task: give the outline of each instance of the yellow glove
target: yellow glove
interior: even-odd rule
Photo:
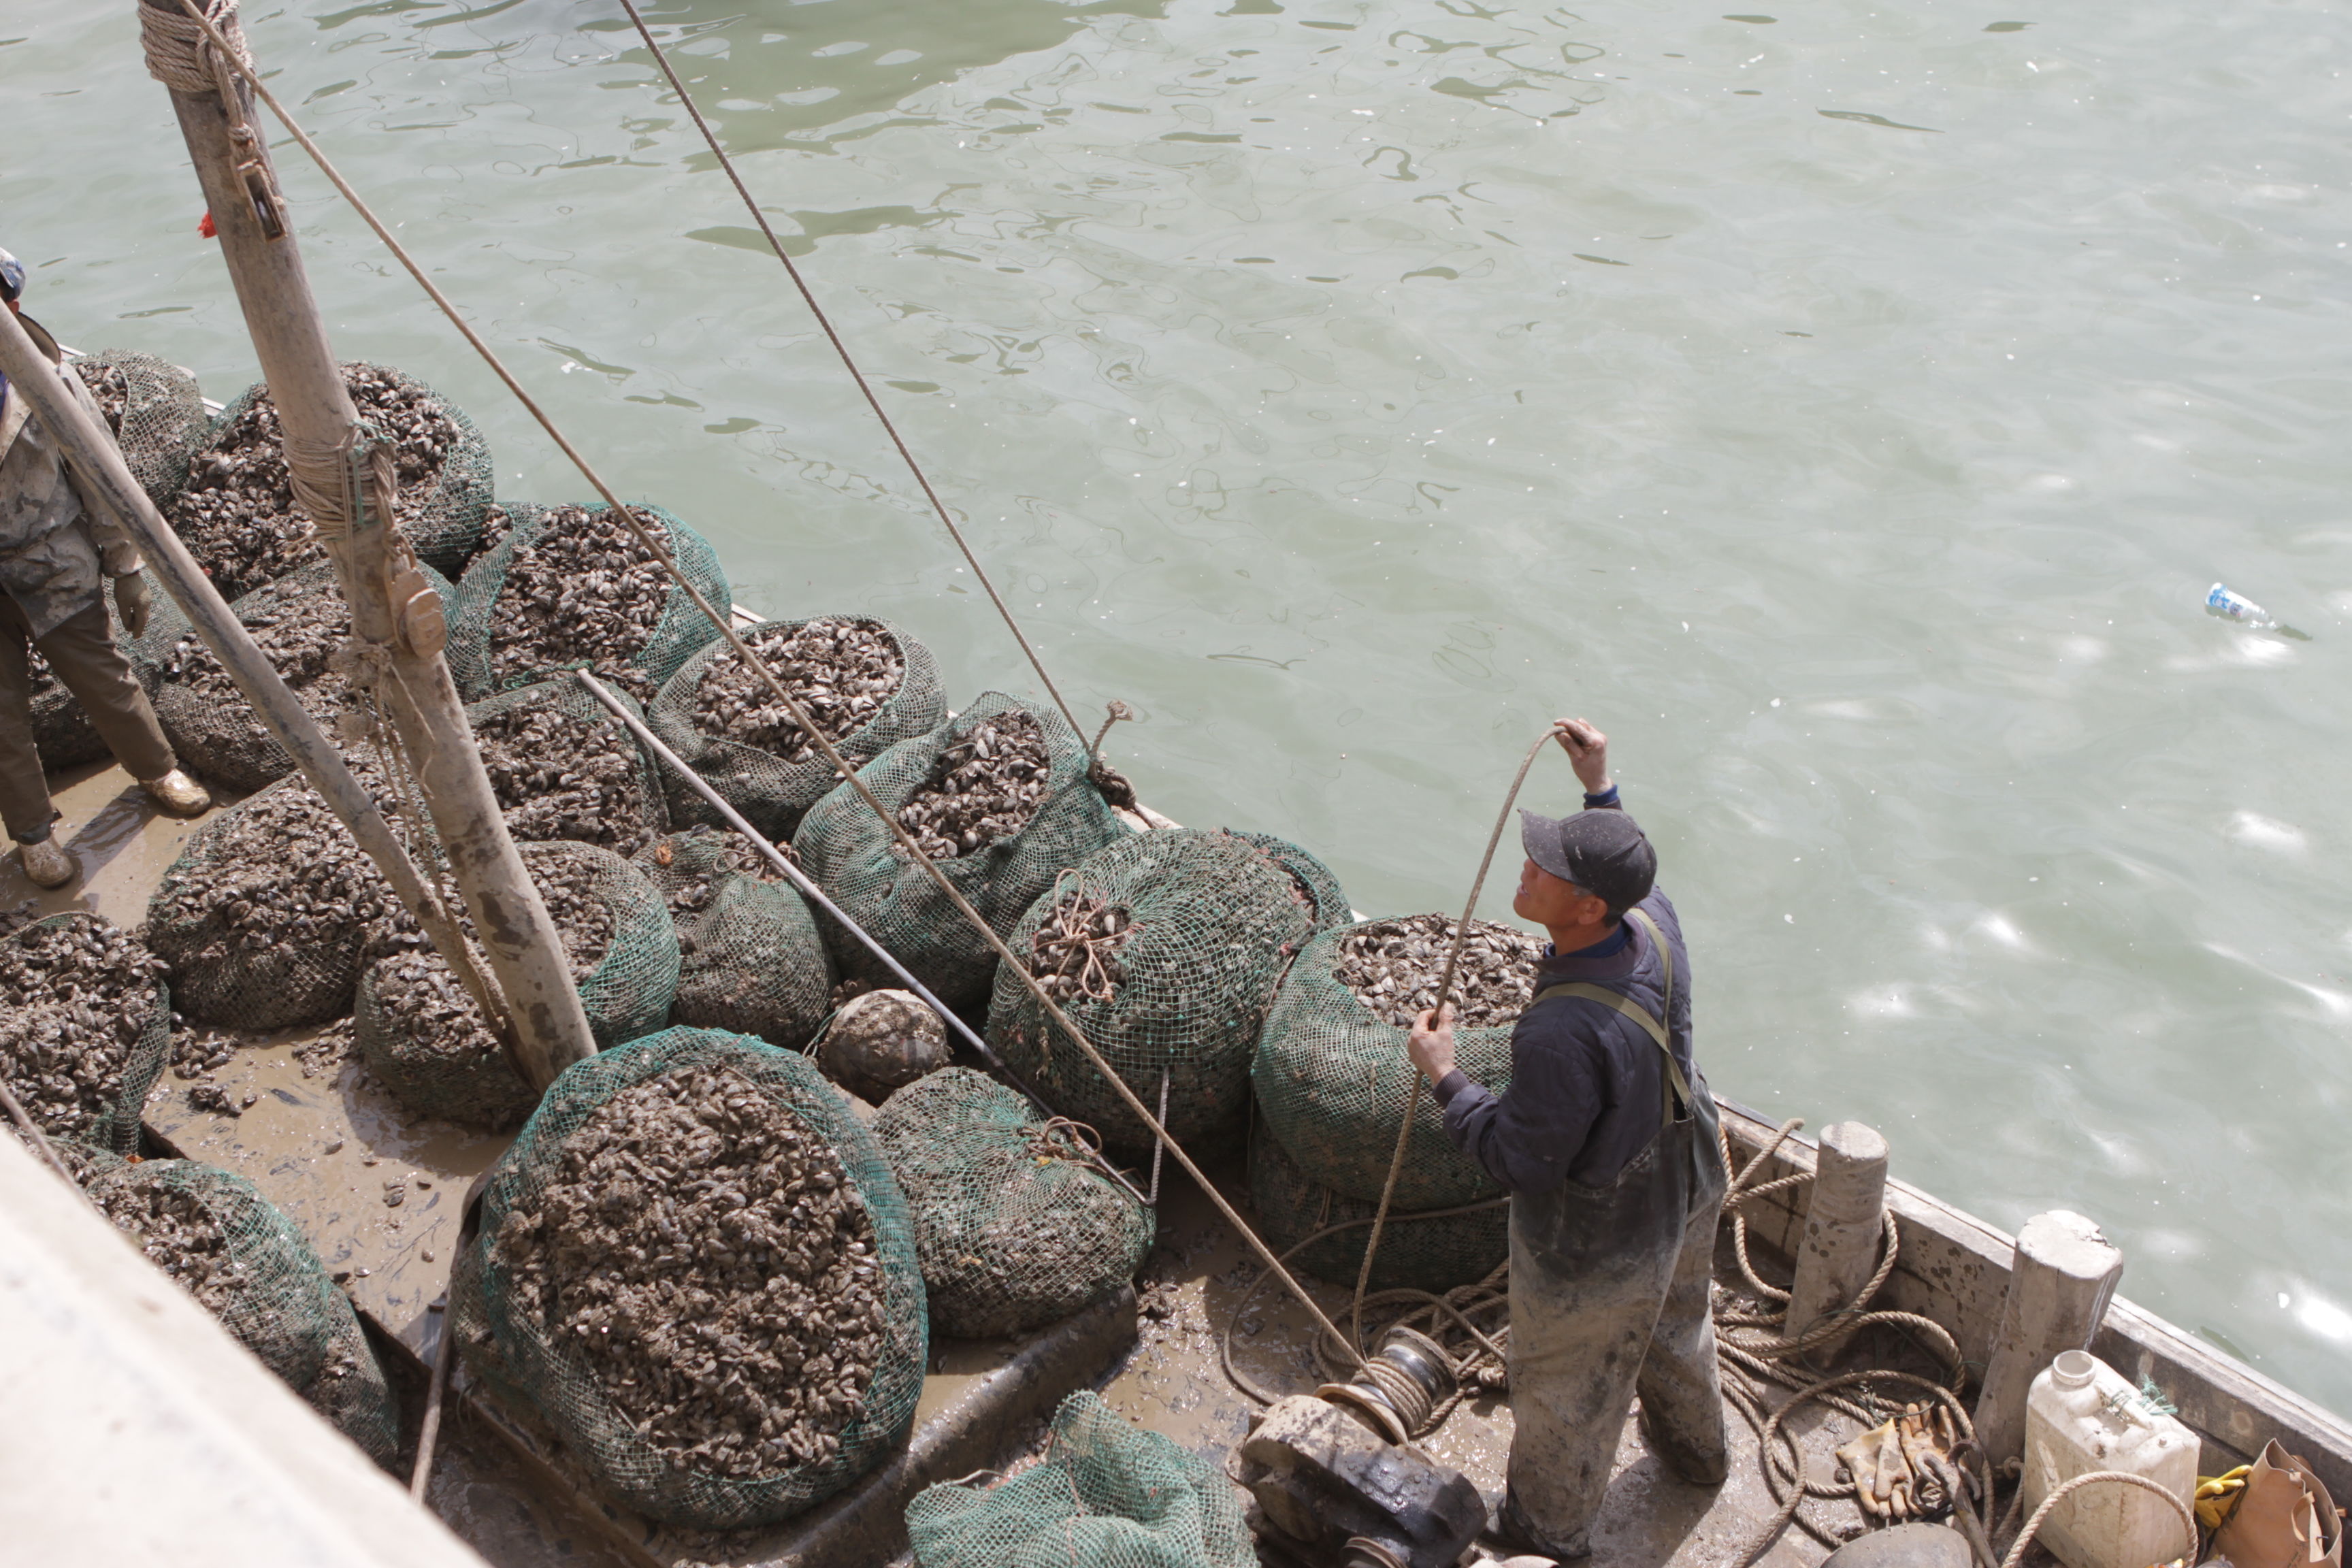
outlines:
[[[2234,1507],[2238,1497],[2247,1485],[2252,1466],[2239,1466],[2220,1477],[2199,1478],[2194,1495],[2194,1509],[2200,1521],[2208,1530],[2217,1530]]]

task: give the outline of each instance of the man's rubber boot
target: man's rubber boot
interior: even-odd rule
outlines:
[[[1517,1506],[1516,1500],[1507,1492],[1484,1537],[1517,1555],[1531,1555],[1559,1564],[1580,1563],[1591,1557],[1591,1550],[1589,1531],[1580,1530],[1566,1543],[1555,1544],[1540,1540]]]
[[[19,852],[25,875],[36,884],[46,889],[60,888],[72,881],[78,872],[75,861],[51,837],[36,843],[19,845]]]
[[[1722,1485],[1727,1478],[1728,1452],[1721,1448],[1711,1454],[1699,1453],[1668,1436],[1654,1420],[1646,1405],[1638,1413],[1638,1428],[1644,1447],[1682,1481],[1689,1485],[1710,1488]]]
[[[195,816],[209,808],[213,801],[205,788],[180,769],[175,768],[157,779],[140,781],[142,788],[167,812],[178,816]]]

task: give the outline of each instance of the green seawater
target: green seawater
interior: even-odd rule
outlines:
[[[2351,15],[2311,3],[2200,7],[2102,0],[1822,0],[1769,16],[1613,0],[1575,11],[1461,0],[670,0],[654,11],[718,127],[1076,704],[1135,704],[1113,747],[1154,805],[1184,822],[1280,832],[1326,857],[1367,912],[1456,908],[1517,754],[1556,713],[1601,723],[1692,935],[1703,1066],[1718,1089],[1775,1116],[1868,1120],[1892,1139],[1896,1173],[2005,1227],[2062,1205],[2094,1215],[2128,1253],[2125,1293],[2327,1405],[2352,1410],[2351,931],[2342,772],[2352,760],[2352,360],[2347,356]],[[937,650],[954,700],[1033,680],[631,33],[604,0],[251,0],[248,29],[280,92],[624,492],[667,504],[717,542],[743,603],[773,616],[866,609],[899,620]],[[34,268],[30,307],[70,344],[147,348],[191,366],[226,401],[256,372],[163,93],[142,68],[131,0],[12,0],[0,22],[0,240]],[[490,436],[507,497],[581,500],[588,491],[290,145],[278,148],[310,269],[341,353],[397,363],[455,395]],[[2200,612],[2218,578],[2315,637],[2293,643]],[[1532,775],[1528,805],[1575,804],[1557,755]]]

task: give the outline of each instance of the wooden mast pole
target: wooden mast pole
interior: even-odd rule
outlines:
[[[439,601],[392,521],[395,483],[390,446],[361,425],[327,337],[264,140],[252,121],[250,95],[177,0],[141,0],[140,17],[150,71],[166,85],[281,424],[294,491],[333,563],[351,612],[353,648],[407,755],[484,952],[509,1008],[517,1061],[536,1089],[595,1048],[554,926],[509,837],[442,653],[445,633]],[[207,0],[204,13],[237,49],[244,47],[234,0]]]

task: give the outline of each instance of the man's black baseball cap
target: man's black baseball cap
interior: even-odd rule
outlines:
[[[1656,871],[1655,852],[1633,818],[1620,809],[1596,809],[1557,819],[1522,810],[1522,842],[1527,856],[1541,869],[1603,900],[1612,915],[1622,915],[1651,892]]]

